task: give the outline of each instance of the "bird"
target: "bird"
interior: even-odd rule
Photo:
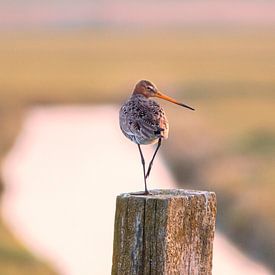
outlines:
[[[129,139],[136,144],[137,144],[141,159],[143,170],[143,174],[145,190],[142,194],[146,195],[150,194],[147,187],[147,178],[149,177],[155,157],[161,145],[163,139],[168,139],[169,125],[168,120],[163,108],[161,107],[159,103],[151,98],[157,97],[189,109],[194,111],[195,109],[168,96],[157,88],[151,81],[145,80],[140,80],[135,86],[131,96],[121,107],[119,113],[119,122],[122,133]],[[145,167],[145,160],[141,149],[141,145],[155,144],[156,142],[157,145],[152,158],[149,164],[147,173]]]

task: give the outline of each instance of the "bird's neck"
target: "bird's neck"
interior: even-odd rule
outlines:
[[[142,99],[149,99],[147,97],[142,94],[138,93],[134,93],[131,95],[131,99],[139,98]]]
[[[145,94],[140,92],[141,91],[134,90],[132,94],[132,96],[140,96],[146,98],[148,98]]]

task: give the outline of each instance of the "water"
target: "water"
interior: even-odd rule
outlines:
[[[33,252],[47,259],[63,274],[67,275],[110,274],[112,254],[113,224],[116,194],[143,190],[143,178],[141,162],[137,146],[125,138],[120,131],[118,124],[118,108],[114,106],[59,106],[55,107],[39,107],[31,109],[27,115],[20,135],[14,147],[6,158],[3,169],[3,175],[7,186],[3,201],[3,216],[12,229],[25,243]],[[213,275],[229,275],[247,274],[264,275],[271,274],[261,266],[253,262],[239,251],[217,231],[214,247],[214,262]],[[149,188],[175,188],[175,182],[158,154],[148,182]],[[151,145],[146,147],[145,154],[146,159],[150,159],[153,152]]]

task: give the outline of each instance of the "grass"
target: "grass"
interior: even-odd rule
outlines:
[[[274,144],[275,108],[275,32],[271,30],[197,30],[134,31],[86,30],[62,31],[2,32],[0,38],[0,90],[1,98],[0,107],[1,117],[0,130],[3,135],[0,142],[1,158],[6,153],[19,130],[22,111],[28,104],[79,102],[85,103],[96,102],[120,102],[128,96],[129,91],[136,81],[143,78],[153,80],[161,89],[197,108],[196,113],[186,112],[163,102],[171,122],[170,138],[163,147],[168,164],[175,173],[181,186],[204,189],[212,189],[217,192],[219,200],[218,225],[237,243],[250,254],[265,261],[275,270],[272,257],[274,244],[273,240],[275,207],[273,201],[275,173]],[[16,262],[25,258],[9,252],[15,250],[3,250],[0,255],[5,254]],[[17,243],[12,243],[12,247],[17,247]],[[27,274],[45,274],[36,272]]]
[[[245,154],[263,155],[264,156],[268,157],[269,155],[273,157],[275,153],[275,132],[271,130],[257,128],[251,132],[248,132],[244,137],[239,140],[236,146],[235,150]]]
[[[25,275],[35,274],[44,275],[53,275],[58,274],[52,270],[49,265],[34,257],[11,233],[7,228],[5,224],[2,223],[0,218],[0,274],[11,275],[18,275],[16,274]]]
[[[254,85],[260,90],[261,84],[273,89],[275,80],[275,55],[274,51],[275,43],[275,33],[256,32],[240,33],[231,31],[226,35],[220,31],[208,32],[191,31],[134,33],[122,32],[92,31],[67,32],[25,33],[2,33],[0,40],[0,66],[1,74],[0,79],[1,95],[9,99],[13,95],[14,99],[53,100],[99,100],[114,99],[119,96],[123,97],[126,90],[137,80],[143,78],[151,78],[162,87],[172,93],[179,87],[199,87],[201,93],[213,90],[211,85],[216,84],[215,90],[222,94],[225,88],[228,92],[227,85],[235,85],[234,90],[242,93],[242,88],[246,89],[247,84]]]

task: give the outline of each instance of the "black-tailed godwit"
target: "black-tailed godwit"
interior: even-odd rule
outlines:
[[[146,80],[142,80],[137,83],[131,96],[122,106],[120,110],[119,117],[120,127],[124,135],[132,141],[137,144],[140,153],[143,169],[145,189],[145,194],[149,194],[146,180],[150,173],[154,159],[161,145],[162,139],[168,138],[169,124],[163,108],[155,101],[149,98],[158,97],[192,110],[195,109],[185,104],[181,103],[159,91],[155,85],[151,82]],[[154,143],[158,142],[156,149],[150,162],[146,174],[145,166],[145,162],[140,145],[154,144]]]

